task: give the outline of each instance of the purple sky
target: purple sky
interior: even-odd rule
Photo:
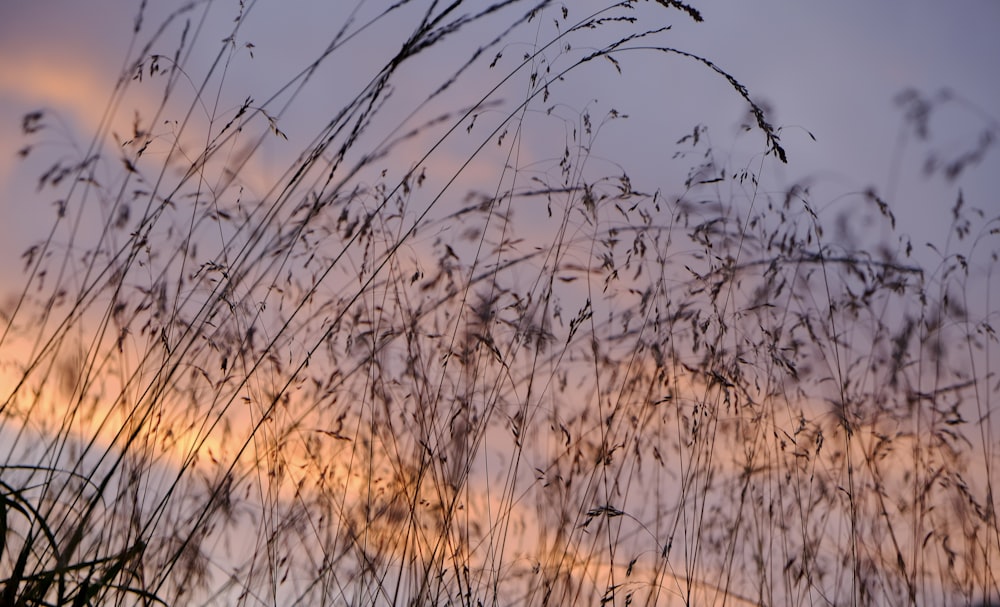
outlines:
[[[970,151],[983,131],[1000,138],[1000,35],[1000,4],[994,0],[875,2],[868,0],[821,2],[691,0],[706,19],[700,24],[650,3],[642,5],[640,15],[652,15],[674,28],[659,41],[712,60],[748,87],[753,98],[773,109],[772,120],[789,154],[788,166],[762,157],[765,141],[760,131],[739,132],[748,106],[719,75],[692,60],[637,52],[620,56],[621,78],[608,63],[566,82],[559,98],[575,105],[559,107],[551,121],[539,112],[528,115],[519,167],[555,176],[564,132],[586,107],[603,117],[611,106],[631,116],[602,130],[588,168],[613,174],[624,165],[637,189],[678,196],[694,157],[671,160],[681,138],[697,124],[706,124],[715,154],[734,172],[742,167],[762,171],[761,194],[779,197],[790,184],[809,178],[814,192],[809,203],[830,222],[872,187],[893,206],[902,233],[911,235],[917,260],[933,268],[936,253],[923,245],[930,240],[945,250],[951,212],[960,186],[968,206],[981,208],[987,218],[1000,215],[1000,153],[992,148],[956,182],[921,172],[929,153],[946,161]],[[21,252],[47,235],[59,191],[36,192],[37,177],[56,159],[79,159],[99,128],[116,79],[127,59],[136,0],[44,0],[13,2],[0,0],[0,258],[0,304],[23,287]],[[182,136],[184,148],[198,149],[197,133],[212,114],[225,120],[249,94],[261,102],[321,52],[355,3],[328,0],[258,1],[248,18],[221,92],[207,91],[195,105],[194,126]],[[249,199],[264,195],[331,116],[387,58],[414,24],[412,11],[402,13],[352,42],[316,75],[311,87],[277,123],[289,140],[270,137],[241,172]],[[434,48],[403,72],[385,115],[402,117],[448,70],[466,59],[448,52],[459,45]],[[238,1],[212,3],[187,72],[175,96],[182,101],[193,99],[193,88],[231,27]],[[944,104],[932,115],[929,140],[918,141],[892,99],[909,87],[930,98],[947,88],[962,101]],[[471,137],[464,130],[428,162],[430,189],[442,187],[496,117],[484,112]],[[455,189],[459,200],[467,187],[493,192],[506,157],[492,144]],[[155,111],[155,84],[134,89],[114,119],[112,129],[127,138],[134,106],[147,118]],[[144,159],[154,165],[170,139],[180,107],[171,105],[153,128],[157,139]],[[16,154],[28,141],[21,133],[21,116],[40,108],[47,109],[46,129],[30,141],[36,146],[25,161]],[[422,120],[471,101],[463,88],[421,115]],[[505,51],[504,62],[515,62],[534,42],[519,31]],[[103,141],[109,185],[122,170],[110,141]],[[155,27],[159,15],[182,2],[151,1],[145,28]],[[604,1],[565,1],[573,21]],[[424,140],[403,145],[403,158],[415,161],[428,145]],[[386,3],[360,2],[357,23]],[[543,228],[529,221],[516,227],[534,236],[544,236]],[[978,295],[988,288],[995,303],[998,287],[982,283],[969,290]],[[522,82],[503,91],[508,100],[524,94]],[[878,226],[862,235],[866,240],[888,235]],[[152,52],[172,53],[174,37]],[[853,219],[855,229],[865,229],[864,220]],[[734,188],[733,199],[747,194]]]
[[[984,128],[997,129],[1000,83],[994,72],[1000,55],[1000,4],[988,1],[873,3],[863,1],[790,3],[773,0],[750,3],[711,0],[697,3],[706,20],[701,25],[661,10],[665,22],[673,25],[669,43],[709,58],[741,80],[756,99],[770,103],[792,162],[786,167],[770,166],[776,175],[767,186],[776,190],[803,176],[815,176],[827,189],[819,190],[818,202],[874,186],[895,207],[902,229],[919,242],[936,238],[954,200],[956,187],[940,178],[925,179],[919,172],[930,146],[908,137],[901,140],[902,115],[892,98],[908,86],[929,96],[946,87],[984,111],[983,117],[954,103],[934,117],[931,131],[933,148],[956,155],[969,148]],[[85,145],[98,122],[126,51],[136,2],[48,0],[1,4],[0,9],[0,194],[4,217],[0,253],[9,260],[42,234],[50,217],[47,201],[33,193],[33,183],[52,157],[67,153],[66,139]],[[664,141],[674,141],[698,123],[709,124],[714,145],[724,149],[734,145],[733,162],[744,161],[762,148],[759,136],[731,140],[746,105],[716,76],[684,59],[655,60],[639,55],[623,64],[627,74],[643,74],[646,90],[618,94],[611,69],[608,82],[573,82],[582,93],[633,113],[638,134],[653,126]],[[244,35],[255,44],[255,61],[232,67],[227,87],[241,95],[246,81],[263,94],[320,50],[343,15],[329,15],[344,3],[297,2],[292,12],[274,3],[259,3]],[[614,154],[620,154],[640,185],[671,190],[663,159],[671,147],[639,141],[628,130],[603,142]],[[20,116],[42,106],[62,118],[63,131],[42,138],[50,142],[24,164],[14,154],[26,141],[19,133]],[[997,154],[989,153],[983,164],[965,173],[961,184],[968,204],[997,215]],[[283,119],[282,126],[289,134],[310,123],[310,111],[323,111],[322,99],[304,101],[293,117]],[[207,27],[228,27],[233,8],[218,6]],[[389,26],[406,32],[406,17]],[[364,65],[337,66],[363,74]],[[16,280],[17,273],[7,268],[4,281]],[[583,13],[581,4],[573,3],[571,16]],[[351,54],[356,59],[371,51],[367,47]],[[899,161],[899,174],[893,179],[893,161]],[[669,170],[684,170],[683,160]],[[174,4],[151,3],[162,9]]]

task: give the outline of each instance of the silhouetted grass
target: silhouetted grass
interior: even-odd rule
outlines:
[[[0,414],[4,445],[0,498],[0,604],[488,605],[641,604],[880,605],[968,604],[1000,593],[995,564],[1000,548],[993,484],[996,452],[993,313],[968,298],[989,297],[999,224],[956,200],[949,242],[937,267],[922,268],[895,229],[892,206],[871,189],[829,204],[813,200],[806,183],[770,192],[759,177],[766,162],[785,160],[778,133],[741,83],[708,59],[669,46],[668,21],[703,18],[695,8],[679,2],[622,2],[579,16],[577,6],[508,1],[493,4],[401,2],[345,20],[321,55],[264,99],[248,97],[225,74],[284,42],[243,38],[256,3],[241,1],[232,34],[216,48],[197,25],[212,1],[184,6],[149,35],[141,12],[135,27],[137,51],[114,92],[107,119],[80,158],[61,160],[39,179],[40,196],[60,196],[51,233],[24,254],[25,288],[4,312],[3,357],[8,381]],[[593,73],[636,71],[651,79],[672,62],[694,60],[745,101],[763,149],[750,170],[717,158],[705,127],[650,147],[695,163],[685,183],[633,183],[625,169],[597,155],[603,131],[619,128],[629,111],[574,97]],[[378,67],[360,83],[335,77],[337,101],[315,124],[295,123],[297,107],[325,94],[323,69],[345,59]],[[138,108],[130,135],[115,134],[134,90],[159,92],[159,106]],[[891,239],[876,243],[853,236],[872,224],[885,225]],[[43,112],[24,119],[26,138],[44,133],[49,118]],[[914,125],[927,118],[916,93],[901,98]],[[396,18],[410,34],[391,43],[379,37]],[[363,55],[356,44],[368,35],[382,43]],[[289,158],[280,174],[263,157]]]

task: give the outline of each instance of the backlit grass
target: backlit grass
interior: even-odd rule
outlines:
[[[895,224],[892,204],[874,191],[815,201],[805,185],[773,187],[767,166],[787,160],[777,130],[740,81],[706,58],[670,46],[670,25],[702,20],[696,8],[672,1],[579,5],[510,1],[364,3],[333,26],[322,51],[307,63],[257,75],[268,91],[249,94],[230,70],[252,69],[285,40],[254,37],[256,2],[196,2],[158,20],[140,10],[133,49],[92,143],[62,146],[38,181],[39,197],[57,198],[50,229],[23,255],[24,283],[3,308],[0,494],[0,604],[489,605],[951,605],[997,598],[1000,537],[993,493],[998,437],[992,426],[997,386],[991,291],[999,224],[958,195],[937,266],[921,265]],[[760,152],[748,160],[719,156],[704,125],[660,134],[649,117],[607,104],[588,84],[613,73],[626,88],[693,63],[747,108],[747,134]],[[634,179],[603,141],[618,129],[646,134],[669,166],[664,181]],[[54,117],[44,111],[24,118],[27,157],[43,155]],[[917,128],[934,107],[916,94],[902,99],[904,114]],[[200,29],[212,10],[235,20],[222,43]],[[954,159],[949,179],[983,160],[983,152]],[[882,239],[854,237],[876,224]]]

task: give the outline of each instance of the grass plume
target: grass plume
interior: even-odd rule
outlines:
[[[434,605],[884,605],[965,604],[997,597],[1000,537],[993,486],[997,453],[994,313],[975,304],[982,284],[989,295],[1000,224],[957,197],[949,239],[935,268],[921,266],[896,228],[892,205],[872,189],[826,205],[803,183],[775,190],[761,183],[765,163],[787,161],[778,129],[740,81],[711,60],[671,46],[669,23],[701,22],[703,14],[685,2],[623,2],[594,6],[518,1],[436,3],[405,1],[346,9],[326,46],[297,71],[260,75],[268,90],[244,92],[228,74],[255,64],[282,41],[249,37],[259,3],[241,0],[221,45],[204,32],[217,2],[194,2],[154,20],[144,2],[134,23],[134,45],[94,139],[42,172],[38,196],[57,196],[51,231],[23,254],[25,285],[2,310],[0,433],[0,604]],[[746,108],[761,149],[751,170],[718,157],[705,126],[655,147],[695,166],[675,183],[638,183],[601,144],[606,136],[641,119],[578,93],[595,74],[648,75],[682,60],[706,69]],[[986,156],[985,135],[972,153],[936,165],[953,180]],[[53,118],[39,111],[23,118],[27,157]],[[918,130],[934,107],[911,92],[899,101]],[[877,243],[852,237],[874,223],[892,236]],[[318,101],[325,108],[314,123],[295,119]]]

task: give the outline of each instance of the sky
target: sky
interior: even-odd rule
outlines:
[[[812,176],[831,187],[829,197],[874,186],[897,209],[902,229],[925,241],[934,237],[953,202],[955,188],[941,179],[923,179],[919,172],[930,145],[905,136],[901,112],[892,99],[909,87],[929,97],[946,88],[978,109],[970,110],[955,104],[939,112],[931,126],[932,146],[955,154],[969,147],[982,129],[997,129],[1000,81],[994,76],[1000,45],[994,29],[1000,21],[1000,4],[989,1],[874,3],[861,1],[791,3],[774,0],[750,3],[710,0],[696,4],[706,21],[697,24],[675,15],[670,41],[680,48],[707,57],[745,83],[754,98],[768,103],[792,158],[788,167],[776,167],[775,186]],[[126,51],[136,3],[123,0],[100,0],[84,3],[67,0],[46,0],[39,2],[4,2],[0,8],[0,185],[4,207],[3,254],[18,256],[32,236],[37,199],[26,203],[42,162],[22,163],[15,154],[25,141],[19,133],[21,116],[38,108],[49,108],[62,124],[58,137],[84,146],[100,119]],[[623,95],[630,110],[655,124],[668,137],[679,138],[698,122],[711,124],[720,146],[726,146],[745,108],[716,76],[676,59],[664,70],[654,69],[646,91]],[[257,41],[254,63],[237,66],[229,77],[230,89],[239,90],[241,79],[265,91],[268,75],[282,75],[320,50],[342,4],[301,1],[292,12],[267,2],[258,6],[245,39]],[[992,153],[962,181],[966,202],[996,216],[1000,206],[995,195],[997,154]],[[655,180],[664,172],[656,161],[665,151],[633,140],[625,148],[633,150],[640,166]],[[310,100],[294,119],[308,122],[309,111],[323,111]],[[642,58],[625,70],[643,71]],[[156,3],[150,13],[179,3]],[[295,132],[293,119],[284,119],[284,129]],[[219,9],[216,28],[227,24]],[[611,96],[614,87],[594,86]]]
[[[880,2],[865,0],[818,2],[692,0],[706,21],[696,24],[679,12],[643,8],[671,30],[657,40],[709,60],[747,86],[753,99],[766,107],[788,153],[788,165],[764,157],[764,138],[758,130],[742,131],[748,107],[723,78],[695,60],[637,53],[620,56],[621,76],[611,64],[565,81],[554,127],[541,115],[527,115],[520,167],[538,167],[540,175],[555,175],[564,138],[588,107],[601,117],[612,107],[631,117],[602,127],[589,162],[595,171],[615,174],[625,166],[636,188],[679,196],[693,156],[673,158],[695,125],[705,125],[713,148],[734,172],[742,166],[761,173],[762,193],[779,197],[794,182],[810,183],[814,208],[832,221],[871,187],[891,205],[901,233],[911,236],[917,261],[934,268],[939,252],[959,244],[948,241],[951,214],[960,186],[966,205],[982,209],[986,218],[1000,216],[1000,152],[992,148],[956,181],[923,171],[928,157],[955,158],[970,150],[984,131],[1000,139],[1000,80],[995,76],[1000,57],[1000,4],[991,0]],[[0,0],[0,273],[0,301],[23,288],[22,251],[47,236],[60,192],[36,189],[37,179],[54,160],[80,157],[103,122],[116,79],[136,49],[129,44],[137,2],[124,0],[40,0],[22,3]],[[245,3],[253,8],[226,69],[225,86],[196,97],[193,90],[229,31],[239,1],[215,1],[203,20],[188,72],[179,80],[177,98],[192,103],[194,125],[182,138],[182,155],[205,142],[197,137],[214,116],[232,116],[248,94],[258,102],[268,98],[322,50],[356,4],[318,0]],[[240,174],[247,199],[264,198],[318,129],[397,48],[382,41],[401,39],[413,26],[413,14],[403,12],[347,44],[347,50],[315,74],[311,88],[274,122],[286,137],[268,136]],[[431,51],[403,75],[385,111],[403,121],[413,102],[463,60],[445,48]],[[895,100],[910,88],[931,100],[947,89],[953,95],[932,113],[927,140],[921,140],[904,119],[904,109]],[[128,138],[135,106],[146,120],[157,111],[157,86],[134,87],[110,121],[120,140]],[[496,167],[510,160],[491,145],[465,173],[456,191],[497,189]],[[440,188],[469,154],[469,140],[455,139],[437,151],[428,164],[428,181]],[[147,161],[163,161],[184,106],[176,104],[160,113]],[[884,226],[863,216],[846,220],[872,248],[889,235]],[[30,139],[21,133],[23,115],[44,108],[46,129]],[[151,1],[144,19],[147,30],[181,2]],[[96,145],[112,159],[99,173],[112,185],[121,166],[114,160],[115,144],[104,139]],[[464,88],[405,124],[435,118],[437,109],[463,103]],[[526,37],[505,48],[501,67],[509,67],[534,41]],[[418,158],[430,143],[419,138],[402,143],[403,158]],[[603,2],[564,2],[572,21]],[[529,221],[539,209],[522,211],[524,233],[544,238],[544,228]],[[359,2],[355,23],[361,23],[382,3]],[[972,293],[1000,298],[995,282],[972,285]],[[93,216],[82,217],[84,228],[99,226],[103,207],[92,203]],[[241,158],[243,141],[231,148],[226,162]],[[489,129],[493,116],[483,111],[476,128]],[[175,37],[152,50],[171,54]],[[513,86],[500,91],[513,100],[524,91]],[[275,113],[289,94],[284,90],[270,107]],[[486,36],[489,28],[476,26],[470,35]],[[17,152],[30,143],[34,147],[25,159]],[[398,174],[411,166],[388,166]]]
[[[761,173],[762,191],[778,196],[794,183],[809,184],[812,204],[831,225],[847,217],[839,237],[872,250],[884,243],[897,251],[912,245],[913,260],[936,273],[946,253],[968,251],[968,245],[951,240],[952,209],[960,191],[967,207],[982,209],[984,218],[1000,216],[998,189],[1000,155],[992,148],[956,182],[922,171],[929,157],[956,158],[972,150],[984,131],[1000,140],[1000,80],[993,75],[1000,52],[1000,4],[989,1],[874,3],[862,1],[790,3],[772,0],[750,3],[707,0],[696,4],[705,21],[697,24],[675,11],[648,12],[672,30],[660,41],[711,60],[747,87],[753,99],[766,105],[789,156],[789,163],[761,162],[764,143],[758,131],[740,132],[749,108],[720,77],[697,62],[678,57],[622,56],[623,76],[610,69],[592,71],[565,84],[566,97],[579,103],[565,110],[565,124],[577,119],[585,100],[598,114],[618,107],[631,118],[602,131],[589,166],[611,173],[624,166],[639,189],[678,196],[691,160],[670,160],[680,146],[673,144],[699,124],[706,126],[715,152],[735,172],[741,166]],[[129,55],[136,3],[128,0],[46,1],[0,3],[0,213],[1,301],[9,308],[24,282],[22,254],[46,237],[62,193],[34,186],[54,159],[80,158],[100,124],[116,79]],[[231,115],[247,95],[264,100],[322,51],[335,27],[346,19],[344,4],[301,0],[293,11],[276,2],[255,3],[241,33],[241,52],[226,66],[225,87],[220,87],[216,108]],[[274,185],[315,131],[395,48],[377,42],[405,35],[413,17],[404,13],[347,43],[349,51],[327,62],[279,123],[289,142],[267,137],[242,176],[246,191],[261,195]],[[903,90],[915,90],[929,100],[945,89],[959,98],[933,111],[927,140],[918,139],[896,100]],[[205,69],[231,26],[236,3],[213,3],[191,64]],[[451,191],[492,189],[503,157],[490,146]],[[156,108],[156,88],[134,88],[115,115],[113,129],[124,141],[132,123],[132,108]],[[540,144],[523,146],[522,164],[555,167],[557,129],[535,133]],[[855,211],[862,192],[871,189],[889,203],[897,221],[897,231]],[[468,154],[469,148],[460,144],[439,150],[432,160],[431,185],[438,188]],[[44,107],[48,126],[25,160],[17,155],[27,142],[20,129],[24,114]],[[441,65],[458,65],[446,52],[426,58],[402,77],[400,87],[423,85],[422,70],[440,79]],[[982,314],[999,296],[996,281],[971,284],[971,309]],[[157,2],[147,7],[146,28],[181,3]],[[82,226],[96,230],[105,212],[96,205],[84,214]],[[198,76],[193,69],[178,98],[189,100]],[[153,51],[171,54],[179,28]],[[378,5],[362,1],[355,17],[358,24]],[[410,142],[404,156],[418,157],[428,144]],[[405,115],[410,96],[396,95],[396,115]],[[157,142],[170,141],[172,127],[164,121]],[[584,2],[567,6],[571,19],[583,15]],[[536,230],[529,211],[523,231]],[[194,115],[203,122],[209,111],[205,106]],[[187,147],[194,150],[199,142],[188,137]]]

